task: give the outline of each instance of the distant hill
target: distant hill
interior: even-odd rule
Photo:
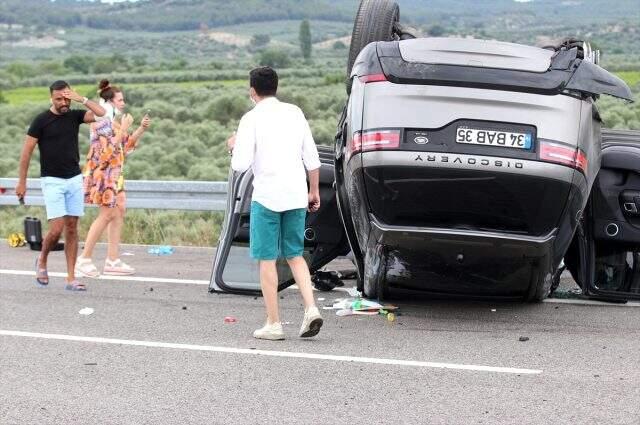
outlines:
[[[0,23],[30,25],[45,27],[53,26],[148,31],[194,30],[205,26],[212,27],[244,23],[306,18],[310,19],[351,22],[360,0],[142,0],[131,3],[106,4],[88,1],[66,0],[1,0],[0,5]],[[401,7],[402,21],[424,25],[461,24],[465,26],[491,25],[495,20],[509,16],[524,16],[539,22],[573,27],[620,20],[640,22],[640,8],[638,0],[535,0],[528,1],[499,0],[397,0]]]
[[[59,0],[52,2],[45,0],[1,0],[0,5],[0,23],[29,25],[60,26],[69,27],[84,26],[92,28],[155,31],[193,30],[204,26],[218,26],[243,23],[306,18],[319,20],[348,21],[352,16],[352,1],[298,0],[142,0],[138,2],[128,3],[105,4],[72,0]]]

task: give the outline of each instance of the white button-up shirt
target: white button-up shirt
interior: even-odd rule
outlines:
[[[321,166],[317,149],[308,123],[301,109],[294,105],[282,102],[274,97],[269,97],[259,102],[254,108],[243,116],[238,127],[231,165],[235,171],[242,172],[251,167],[254,175],[252,200],[273,211],[280,212],[295,209],[308,208],[308,193],[305,169],[314,170]]]

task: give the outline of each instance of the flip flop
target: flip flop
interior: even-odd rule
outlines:
[[[41,287],[39,288],[44,288],[48,287],[49,279],[47,270],[43,268],[39,268],[39,259],[40,258],[36,257],[35,262],[35,280],[36,286]]]
[[[70,291],[86,291],[86,286],[82,283],[76,280],[69,282],[65,285],[64,289]]]

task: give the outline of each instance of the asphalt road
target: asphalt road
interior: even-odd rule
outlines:
[[[0,243],[0,424],[201,424],[289,423],[304,424],[416,423],[425,424],[640,424],[640,309],[637,304],[622,305],[545,302],[538,304],[433,299],[412,293],[397,294],[393,302],[401,308],[396,321],[390,323],[382,316],[337,317],[332,310],[323,311],[326,323],[318,337],[306,341],[296,337],[303,310],[298,292],[292,288],[281,293],[282,320],[289,339],[279,342],[253,340],[250,333],[262,324],[264,317],[261,298],[207,293],[213,249],[179,248],[171,257],[150,256],[144,247],[125,247],[123,259],[138,269],[137,280],[88,280],[88,293],[70,293],[63,290],[63,277],[53,277],[49,289],[37,289],[32,281],[33,252],[25,248],[12,249]],[[331,305],[334,300],[348,295],[343,291],[316,293],[320,305]],[[50,271],[63,273],[62,253],[51,254]],[[88,316],[78,313],[87,306],[95,311]],[[105,258],[103,245],[95,252],[98,259]],[[225,316],[235,316],[237,323],[224,323]]]

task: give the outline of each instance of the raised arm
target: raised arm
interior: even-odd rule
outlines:
[[[138,141],[149,127],[151,124],[151,120],[148,115],[145,115],[142,120],[140,126],[128,137],[124,146],[125,153],[127,155],[135,150],[136,145]]]
[[[36,138],[27,135],[23,146],[20,158],[19,167],[19,177],[18,182],[15,189],[16,194],[19,199],[23,199],[26,193],[26,180],[28,172],[29,165],[32,154],[38,142]]]
[[[96,121],[96,116],[101,117],[105,115],[106,111],[102,106],[95,102],[85,97],[81,96],[74,91],[69,88],[62,93],[64,97],[76,102],[81,103],[86,106],[90,110],[85,113],[83,122],[90,123]]]

